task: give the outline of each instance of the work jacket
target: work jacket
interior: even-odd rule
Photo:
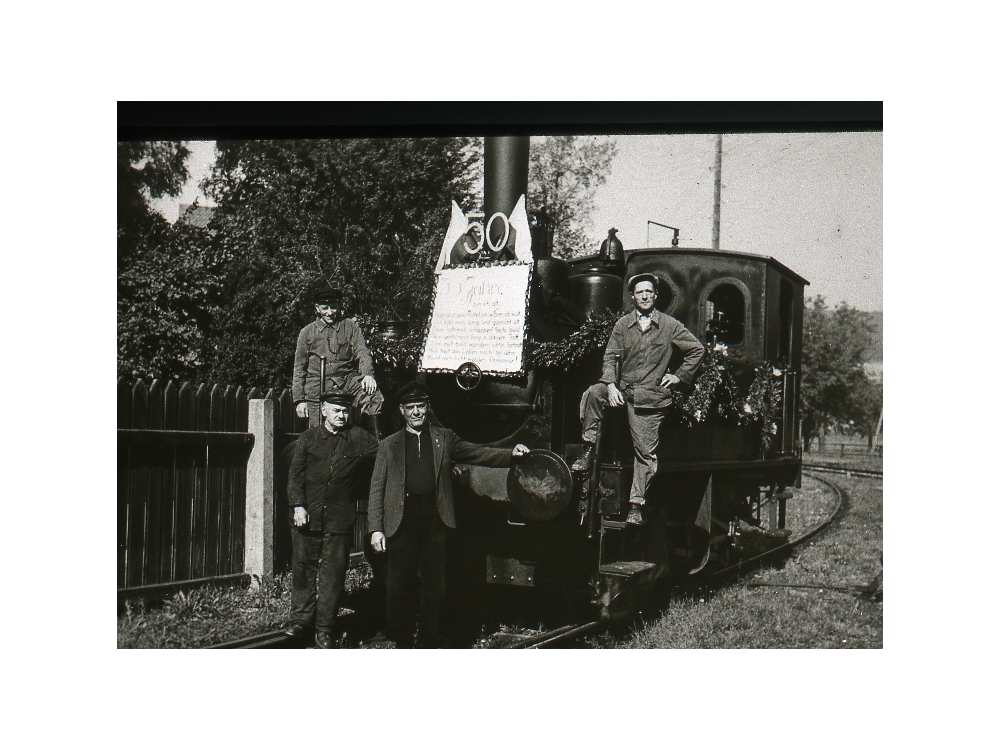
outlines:
[[[630,313],[617,321],[608,342],[605,352],[601,382],[615,383],[636,408],[660,408],[668,406],[672,400],[671,389],[659,385],[663,377],[667,372],[671,357],[675,349],[683,355],[683,361],[674,374],[685,384],[692,385],[705,351],[704,346],[680,321],[653,308],[650,315],[651,325],[645,333],[639,328],[637,312]],[[621,356],[621,371],[619,381],[615,379],[615,354]]]
[[[303,431],[296,442],[290,465],[288,484],[288,502],[291,507],[304,506],[309,514],[308,530],[344,533],[350,530],[356,518],[356,497],[355,490],[358,477],[364,470],[364,461],[374,457],[377,450],[377,440],[363,428],[349,425],[334,435],[323,425]]]
[[[331,325],[326,324],[320,317],[301,330],[297,340],[293,366],[292,393],[293,401],[297,404],[303,401],[317,401],[324,390],[334,387],[343,391],[348,376],[356,374],[363,376],[374,374],[373,361],[359,326],[353,319],[344,318]],[[326,389],[320,384],[321,360],[326,357]]]

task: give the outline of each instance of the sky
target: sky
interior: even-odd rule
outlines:
[[[724,134],[723,139],[720,248],[772,256],[811,282],[806,295],[823,295],[831,306],[842,301],[862,310],[881,310],[883,305],[882,174],[882,133]],[[627,249],[669,246],[673,232],[647,223],[651,220],[680,228],[680,247],[711,247],[716,135],[614,135],[618,150],[605,184],[597,188],[589,233],[595,253],[612,226]],[[212,204],[198,191],[198,182],[208,175],[215,158],[214,142],[189,142],[192,153],[187,164],[191,176],[180,197],[152,202],[169,221],[176,220],[178,203]]]

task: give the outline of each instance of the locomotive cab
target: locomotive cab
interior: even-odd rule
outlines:
[[[693,391],[681,389],[660,430],[657,473],[647,491],[646,524],[630,537],[616,515],[623,513],[632,476],[632,443],[623,410],[606,409],[593,480],[601,497],[598,599],[607,612],[625,578],[689,575],[698,572],[713,559],[724,561],[738,551],[741,524],[764,530],[769,537],[782,541],[787,486],[798,483],[802,461],[794,439],[798,432],[797,400],[800,370],[804,279],[772,258],[715,250],[670,248],[629,252],[623,278],[644,272],[655,274],[660,281],[657,308],[679,320],[702,340],[708,350]],[[627,289],[622,296],[622,310],[632,309]],[[637,570],[637,554],[651,568]],[[719,402],[705,398],[705,391],[714,390]],[[736,395],[726,404],[725,394]]]

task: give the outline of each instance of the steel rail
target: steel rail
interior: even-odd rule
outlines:
[[[814,464],[802,464],[802,469],[815,472],[821,472],[860,477],[883,479],[883,471],[851,469],[847,468]]]
[[[312,637],[295,637],[286,635],[283,630],[266,632],[245,638],[204,647],[208,649],[256,649],[279,648],[298,648],[312,643]],[[350,628],[366,622],[372,618],[372,613],[360,613],[356,610],[351,610],[337,617],[337,624],[338,632],[343,632]]]
[[[272,631],[259,634],[242,639],[212,645],[204,648],[209,649],[249,649],[280,648],[293,646],[299,639],[287,635],[282,631]]]
[[[837,498],[836,506],[827,518],[815,526],[796,537],[788,539],[785,543],[746,559],[742,559],[735,563],[724,568],[710,572],[704,577],[694,576],[690,582],[676,587],[680,590],[687,590],[703,586],[707,583],[713,582],[717,583],[732,578],[737,578],[750,570],[755,569],[768,560],[787,553],[799,545],[815,536],[830,525],[839,514],[844,506],[846,498],[843,490],[836,485],[818,476],[810,474],[812,478],[822,483],[833,490]]]
[[[573,624],[559,627],[552,630],[539,633],[503,647],[507,649],[529,649],[542,648],[578,638],[582,635],[607,624],[599,619],[579,625]]]
[[[540,637],[533,643],[523,644],[518,647],[527,649],[544,648],[568,641],[575,640],[588,633],[608,626],[608,622],[599,620],[595,620],[581,625],[572,627],[559,633],[554,633],[545,638]]]

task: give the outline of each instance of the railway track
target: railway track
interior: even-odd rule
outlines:
[[[802,468],[804,472],[816,472],[836,474],[840,475],[882,479],[884,475],[882,471],[852,469],[818,464],[803,464]]]
[[[281,631],[270,631],[243,639],[214,645],[205,648],[210,649],[266,649],[291,648],[301,646],[299,639],[292,638],[286,635]]]
[[[268,649],[301,648],[311,647],[313,643],[312,635],[300,637],[289,637],[282,630],[266,632],[238,640],[207,646],[206,649]],[[348,609],[338,616],[337,625],[338,632],[353,636],[352,640],[358,640],[357,633],[367,630],[374,618],[370,612]]]
[[[817,465],[803,465],[803,472],[832,490],[836,496],[836,506],[823,521],[797,535],[791,536],[786,542],[748,558],[744,558],[735,563],[696,578],[686,585],[675,587],[675,591],[708,586],[719,586],[788,553],[796,547],[811,539],[828,527],[839,515],[844,505],[845,495],[841,488],[817,474],[821,473],[881,479],[882,472],[857,470]],[[514,642],[503,645],[504,649],[537,649],[557,647],[569,647],[584,636],[604,631],[609,624],[601,619],[582,623],[565,625],[555,629],[520,637]],[[311,640],[290,638],[280,631],[273,631],[234,641],[207,647],[215,649],[249,649],[300,648],[308,644]],[[338,626],[346,631],[355,630],[370,618],[357,611],[350,611],[339,618]]]

